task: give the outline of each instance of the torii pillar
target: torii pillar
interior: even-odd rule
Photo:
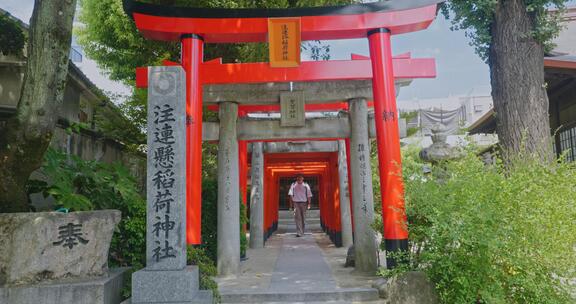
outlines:
[[[407,221],[404,202],[404,190],[402,176],[400,145],[397,108],[396,104],[391,45],[390,37],[391,33],[389,29],[379,28],[368,32],[370,55],[372,62],[374,109],[374,117],[378,150],[379,170],[380,179],[385,246],[387,253],[387,268],[394,268],[399,261],[390,257],[390,253],[408,250],[408,233],[406,225]]]
[[[218,173],[217,224],[217,268],[219,276],[234,276],[238,274],[240,269],[240,203],[239,199],[240,195],[239,184],[237,180],[239,171],[238,152],[238,146],[236,126],[238,107],[236,103],[230,102],[222,102],[219,108],[219,129],[218,164],[217,175]]]
[[[355,259],[355,270],[362,272],[374,272],[378,266],[378,251],[375,233],[371,226],[374,218],[374,204],[371,167],[370,162],[370,142],[369,137],[366,100],[361,98],[349,100],[350,124],[351,129],[350,136],[350,147],[351,153],[350,162],[351,166],[350,169],[353,179],[352,189],[353,203]]]
[[[187,141],[186,180],[188,181],[186,187],[186,207],[187,212],[186,225],[186,235],[188,244],[201,244],[201,215],[202,189],[201,185],[202,175],[202,89],[200,79],[200,66],[203,60],[203,48],[204,42],[201,36],[193,34],[187,34],[181,36],[181,62],[186,74],[186,86],[187,90],[186,99],[186,135]]]
[[[251,249],[264,248],[264,169],[263,142],[254,142],[252,145],[251,179],[250,211],[250,240],[249,245]]]

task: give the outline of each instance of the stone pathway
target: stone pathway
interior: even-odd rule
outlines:
[[[346,252],[346,248],[336,248],[322,231],[318,225],[308,225],[306,234],[302,237],[296,237],[294,225],[281,225],[278,231],[266,243],[266,248],[247,251],[248,260],[242,262],[240,275],[235,278],[217,278],[223,303],[379,303],[376,290],[369,288],[376,276],[364,276],[353,273],[352,268],[343,268]]]
[[[330,268],[324,259],[321,250],[316,243],[314,236],[311,234],[306,234],[302,237],[298,238],[291,234],[284,234],[282,246],[272,276],[268,290],[273,291],[309,291],[332,290],[337,287]]]

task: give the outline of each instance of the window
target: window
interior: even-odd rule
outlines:
[[[87,123],[88,121],[88,116],[84,111],[80,110],[79,115],[78,113],[79,122],[83,123]]]
[[[73,47],[70,48],[70,52],[69,56],[71,61],[72,59],[72,62],[78,62],[76,63],[82,62],[82,54],[80,51]]]
[[[566,153],[566,161],[576,161],[576,126],[567,129],[560,132],[559,136],[560,140],[560,148],[562,153]]]

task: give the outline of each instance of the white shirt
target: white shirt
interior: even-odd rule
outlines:
[[[309,197],[310,199],[312,195],[310,188],[308,184],[304,182],[301,184],[297,183],[299,182],[294,182],[291,186],[288,193],[289,196],[292,196],[292,200],[295,202],[307,202]]]

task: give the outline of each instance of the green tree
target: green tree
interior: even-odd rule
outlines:
[[[123,11],[122,0],[83,0],[81,4],[81,11],[79,19],[85,25],[77,30],[78,41],[82,46],[88,57],[94,59],[102,69],[108,72],[111,79],[121,81],[130,86],[134,86],[135,74],[135,67],[144,66],[161,65],[163,60],[180,61],[180,45],[176,42],[164,42],[145,39],[137,30],[133,22]],[[210,7],[241,8],[249,7],[266,8],[278,8],[329,5],[351,3],[355,0],[150,0],[144,2],[181,6]],[[263,43],[252,43],[248,44],[209,44],[205,45],[204,59],[209,59],[221,57],[224,62],[242,62],[263,61],[267,60],[267,45]],[[146,100],[145,90],[136,90],[132,97],[125,102],[126,107],[131,109],[123,111],[141,126],[145,126]],[[316,42],[309,42],[303,47],[319,59],[326,59],[329,46]]]
[[[44,154],[50,142],[56,124],[57,114],[62,103],[67,77],[73,18],[77,0],[62,0],[44,1],[36,0],[30,24],[28,39],[28,59],[22,91],[16,114],[8,120],[4,126],[0,126],[0,182],[0,212],[11,212],[26,211],[28,202],[25,187],[31,173],[41,166]]]
[[[560,26],[558,13],[549,13],[549,9],[555,7],[561,10],[565,7],[566,0],[454,0],[443,4],[444,15],[453,17],[453,29],[465,29],[477,52],[490,66],[492,93],[496,115],[497,131],[501,145],[505,153],[505,159],[509,159],[511,155],[519,153],[524,147],[530,153],[545,162],[553,159],[548,111],[549,104],[544,77],[543,58],[546,50],[550,45],[550,40],[558,34]]]
[[[576,215],[576,165],[563,162],[547,164],[525,157],[512,160],[506,167],[498,156],[489,166],[477,157],[475,148],[471,148],[461,159],[448,161],[433,165],[426,164],[418,157],[419,147],[409,146],[403,149],[402,161],[408,223],[410,248],[405,257],[407,264],[391,271],[383,270],[382,275],[391,276],[409,270],[424,271],[433,283],[440,297],[440,303],[454,304],[491,303],[522,304],[526,303],[551,304],[563,304],[574,303],[574,287],[569,284],[576,279],[574,264],[576,258],[576,226],[574,222]],[[378,218],[375,227],[382,232],[382,221]],[[431,171],[423,171],[426,165]]]
[[[0,33],[0,53],[7,55],[13,55],[20,56],[24,47],[25,41],[25,37],[20,24],[7,15],[0,15],[0,27],[2,30]]]
[[[79,42],[83,47],[88,57],[97,61],[100,67],[107,71],[112,79],[121,81],[132,85],[135,78],[134,68],[139,66],[158,65],[164,60],[180,61],[180,47],[178,42],[172,42],[152,41],[144,38],[137,30],[133,22],[123,11],[122,0],[86,0],[81,2],[82,10],[79,19],[85,25],[78,30]],[[250,7],[267,8],[280,8],[349,3],[353,0],[154,0],[142,2],[180,6],[240,8]],[[205,59],[222,57],[225,62],[233,62],[240,61],[245,62],[266,59],[267,53],[266,45],[254,43],[250,44],[206,44],[205,49]]]

